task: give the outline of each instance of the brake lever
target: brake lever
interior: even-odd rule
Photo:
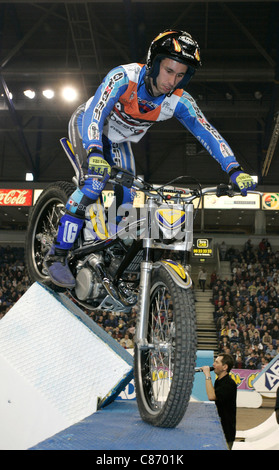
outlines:
[[[135,177],[134,175],[127,170],[124,169],[120,167],[114,166],[112,167],[111,168],[111,179],[113,179],[115,183],[117,183],[128,188],[131,188],[133,184]]]
[[[226,184],[222,183],[217,186],[216,195],[217,197],[226,196],[233,197],[234,193],[233,187]]]

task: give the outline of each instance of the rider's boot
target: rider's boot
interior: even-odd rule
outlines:
[[[84,219],[76,217],[71,214],[67,213],[61,217],[59,224],[58,233],[54,243],[47,254],[44,260],[44,266],[47,270],[50,277],[53,283],[59,286],[71,289],[75,287],[75,279],[68,265],[67,257],[69,249],[72,247],[80,232],[84,223]]]

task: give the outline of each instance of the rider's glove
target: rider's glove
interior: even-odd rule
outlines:
[[[89,175],[98,176],[102,176],[101,180],[104,184],[105,183],[107,182],[110,176],[111,172],[111,167],[108,162],[104,159],[102,153],[94,148],[89,151],[87,158],[88,164],[88,173]]]
[[[250,175],[246,173],[244,173],[240,167],[236,167],[238,168],[232,169],[229,173],[229,175],[231,180],[234,185],[238,186],[239,189],[242,195],[247,196],[247,191],[250,190],[254,190],[256,186],[256,184]]]
[[[88,175],[93,176],[93,178],[90,177],[85,179],[84,184],[81,189],[81,192],[89,198],[93,200],[97,200],[105,186],[110,177],[111,172],[111,168],[107,161],[103,157],[101,152],[91,149],[87,156],[88,166]],[[98,176],[102,178],[94,178],[94,176]]]

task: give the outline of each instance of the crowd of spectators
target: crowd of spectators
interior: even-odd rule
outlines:
[[[214,316],[219,342],[219,352],[227,352],[233,355],[235,362],[235,368],[245,369],[263,369],[279,352],[279,251],[273,252],[268,239],[263,238],[258,246],[253,246],[250,239],[245,243],[242,251],[232,248],[223,251],[220,259],[230,261],[231,275],[222,280],[216,273],[212,273],[210,284],[212,291],[212,299],[214,306]]]
[[[8,246],[0,247],[0,320],[4,316],[26,291],[30,286],[30,282],[24,260],[24,248],[12,247]],[[134,338],[136,322],[136,307],[128,315],[123,312],[116,314],[112,312],[100,311],[96,311],[92,312],[88,310],[86,312],[94,321],[121,344],[125,349],[134,348],[134,343],[133,338]]]
[[[219,352],[230,352],[235,359],[235,368],[261,369],[279,353],[279,252],[273,252],[267,239],[263,239],[259,246],[254,247],[249,239],[246,243],[242,251],[232,248],[227,251],[222,243],[222,258],[230,262],[232,275],[222,280],[216,273],[212,273],[209,286],[212,290],[212,301],[214,305],[214,316],[219,342]],[[0,320],[26,291],[30,283],[24,261],[24,248],[7,247],[0,247]],[[88,315],[101,327],[126,349],[133,348],[137,311],[136,306],[130,314],[101,311],[87,311]]]
[[[24,248],[6,246],[4,247],[0,247],[0,320],[7,312],[19,299],[26,291],[30,285],[28,276],[24,261]]]
[[[101,327],[113,338],[119,342],[125,349],[129,349],[134,347],[134,339],[136,324],[137,309],[136,307],[132,309],[131,313],[127,314],[123,312],[117,313],[102,311],[98,312],[98,311],[87,312],[92,319]]]

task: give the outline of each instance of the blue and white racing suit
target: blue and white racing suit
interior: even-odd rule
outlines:
[[[153,124],[174,117],[178,119],[188,131],[192,133],[205,148],[213,158],[217,160],[224,171],[228,173],[232,168],[239,166],[229,145],[212,125],[207,120],[190,94],[181,89],[177,89],[170,95],[151,96],[147,90],[144,80],[146,73],[145,65],[134,63],[117,67],[108,73],[92,98],[78,108],[73,115],[69,124],[69,137],[82,167],[87,172],[87,155],[90,150],[100,153],[111,166],[116,165],[135,173],[135,166],[131,143],[139,141]],[[79,232],[84,218],[84,207],[96,200],[105,186],[98,181],[93,182],[93,190],[90,195],[84,188],[76,190],[68,202],[66,207],[69,212],[64,216],[69,224],[76,224],[76,228],[71,227],[70,234]],[[57,242],[60,248],[68,249],[72,246],[73,237],[67,241],[67,234],[64,230],[65,225],[61,219],[62,225],[57,236]],[[123,187],[123,193],[118,196],[118,204],[132,203],[134,193],[129,189]],[[81,218],[76,222],[74,218]]]

